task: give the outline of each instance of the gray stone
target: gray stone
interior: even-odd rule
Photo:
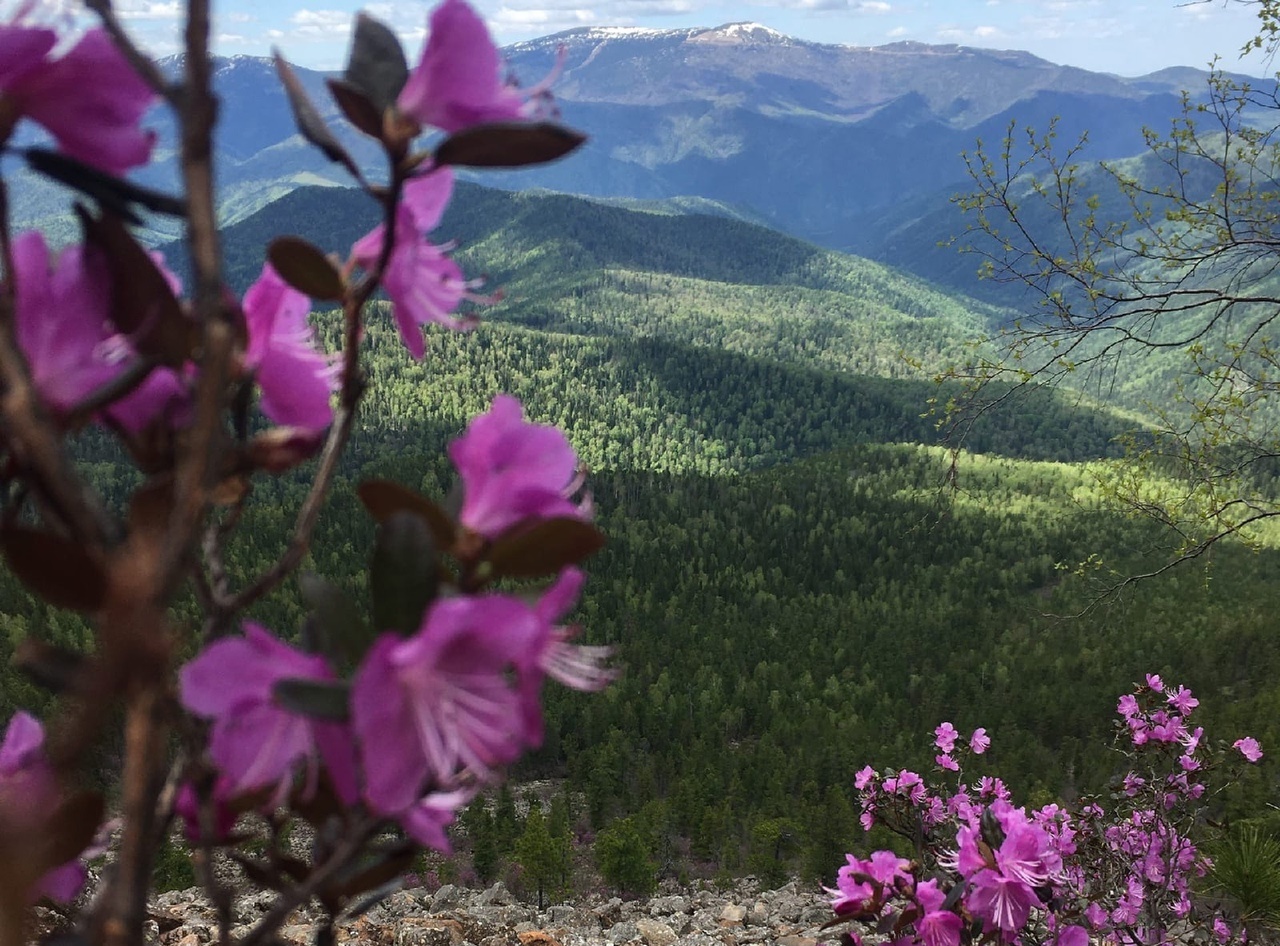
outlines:
[[[635,925],[640,936],[647,946],[671,946],[678,939],[677,935],[670,925],[648,917],[642,917],[636,921]]]
[[[613,925],[607,932],[605,937],[608,942],[617,946],[639,939],[640,935],[637,924],[629,921],[624,921]]]
[[[725,906],[720,914],[720,922],[722,926],[738,926],[742,925],[747,915],[747,911],[745,907],[737,904],[730,903]]]
[[[682,896],[664,896],[653,899],[650,903],[649,911],[652,916],[669,915],[686,912],[688,908],[688,900]]]
[[[457,906],[460,900],[460,892],[454,884],[445,884],[439,888],[431,898],[430,909],[432,913],[441,912]]]
[[[516,903],[515,899],[503,882],[499,881],[480,894],[475,900],[476,906],[510,906]]]

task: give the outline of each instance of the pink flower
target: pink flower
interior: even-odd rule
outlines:
[[[984,920],[984,928],[988,931],[997,929],[1006,934],[1016,934],[1026,923],[1031,909],[1039,904],[1039,900],[1032,888],[1020,880],[992,871],[983,871],[973,882],[967,900],[971,912],[978,918]]]
[[[260,405],[263,413],[277,425],[320,431],[332,422],[331,395],[336,388],[337,379],[329,358],[315,349],[313,333],[307,321],[310,305],[308,297],[285,282],[268,262],[258,279],[245,294],[243,304],[248,330],[248,342],[244,366],[253,371],[262,394]]]
[[[526,709],[527,681],[522,679],[535,659],[541,631],[535,613],[520,600],[501,595],[439,599],[431,607],[420,630],[408,639],[388,632],[377,639],[354,678],[352,698],[353,727],[359,741],[365,779],[365,798],[377,812],[396,816],[414,806],[429,786],[451,786],[462,768],[490,778],[495,767],[513,761],[540,733]]]
[[[552,426],[526,423],[520,401],[509,395],[497,395],[489,412],[474,418],[462,437],[449,444],[449,454],[463,481],[463,501],[459,521],[471,531],[492,539],[523,521],[564,517],[590,518],[590,504],[570,499],[580,483],[578,458],[562,431]]]
[[[1259,761],[1263,755],[1260,745],[1254,737],[1249,736],[1236,740],[1233,744],[1233,748],[1237,749],[1249,763],[1255,763]]]
[[[397,101],[397,109],[420,124],[440,128],[449,134],[480,123],[515,121],[537,117],[548,97],[546,90],[553,75],[532,89],[524,91],[502,80],[498,52],[483,21],[469,5],[461,0],[445,0],[432,11],[429,21],[429,36],[419,64],[410,76]]]
[[[985,729],[980,727],[973,732],[969,739],[969,745],[972,752],[977,755],[983,754],[990,747],[990,740]]]
[[[1117,713],[1127,720],[1131,719],[1139,713],[1139,706],[1136,697],[1132,694],[1124,694],[1118,699],[1117,706]]]
[[[950,753],[953,751],[958,734],[954,726],[949,722],[944,722],[934,729],[935,737],[935,746],[944,753]]]
[[[537,671],[572,689],[591,692],[602,690],[617,677],[617,673],[604,664],[614,651],[610,647],[577,645],[570,643],[580,628],[558,624],[575,606],[586,578],[585,573],[575,567],[567,567],[536,603],[534,610],[545,635],[534,651]]]
[[[36,390],[55,413],[64,414],[76,408],[97,390],[115,380],[139,358],[126,337],[112,331],[109,308],[112,288],[105,262],[94,249],[80,246],[67,247],[52,261],[43,238],[37,231],[20,234],[13,243],[16,288],[16,336],[28,363]],[[107,407],[102,413],[123,428],[135,433],[161,415],[177,413],[187,392],[175,373],[166,369],[157,369],[137,388]]]
[[[438,224],[452,192],[453,176],[449,168],[442,168],[408,182],[395,217],[395,241],[382,282],[393,305],[393,315],[402,340],[414,358],[419,360],[426,354],[421,326],[431,323],[458,330],[469,330],[479,323],[474,316],[456,317],[452,315],[464,299],[481,302],[491,301],[471,293],[472,285],[466,281],[460,268],[444,251],[426,240],[426,234]],[[372,270],[382,255],[386,227],[381,224],[352,246],[352,257],[363,269]]]
[[[422,845],[445,854],[451,853],[451,845],[444,829],[455,820],[457,811],[469,803],[477,793],[478,785],[446,792],[431,792],[422,798],[400,815],[399,819],[406,832]]]
[[[21,835],[31,835],[54,817],[62,796],[55,772],[44,751],[44,732],[41,723],[26,712],[18,711],[10,720],[0,747],[0,826]],[[87,875],[84,865],[77,858],[47,871],[28,893],[31,901],[44,897],[64,903],[74,900],[84,885]]]
[[[944,753],[940,754],[935,757],[935,762],[938,767],[945,770],[954,771],[959,771],[959,765],[953,757]]]
[[[1160,676],[1155,674],[1146,674],[1146,686],[1153,691],[1159,693],[1164,692],[1164,684]]]
[[[1190,690],[1180,685],[1177,690],[1167,695],[1166,700],[1179,714],[1186,716],[1199,705],[1199,701],[1195,698]]]
[[[854,784],[856,789],[863,791],[871,784],[878,774],[870,765],[865,766],[855,774]]]
[[[925,946],[958,946],[962,924],[960,917],[954,911],[943,909],[946,895],[940,890],[937,879],[931,879],[917,884],[915,894],[921,909],[921,914],[915,923],[916,931],[920,941]]]
[[[180,695],[183,705],[195,715],[213,720],[208,754],[223,776],[229,797],[272,786],[279,800],[289,791],[297,765],[306,762],[310,779],[318,776],[318,763],[323,757],[340,798],[354,801],[354,776],[349,739],[341,725],[319,722],[281,707],[273,692],[277,682],[288,679],[335,680],[325,658],[306,654],[282,642],[257,623],[244,622],[245,637],[225,637],[210,644],[180,671]]]
[[[57,42],[57,34],[48,29],[10,24],[0,26],[0,111],[30,118],[47,128],[64,153],[115,175],[149,160],[156,134],[141,129],[138,124],[156,95],[134,71],[102,28],[89,29],[66,55],[53,59],[46,58]]]

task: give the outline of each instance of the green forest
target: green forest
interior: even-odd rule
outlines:
[[[916,279],[725,218],[651,214],[559,196],[516,195],[467,187],[442,228],[472,272],[484,272],[507,293],[474,334],[430,333],[425,361],[409,361],[383,311],[372,314],[363,354],[372,386],[306,568],[365,598],[362,579],[374,526],[353,495],[360,479],[388,477],[445,502],[455,484],[443,448],[501,390],[520,396],[533,420],[562,425],[584,461],[607,548],[593,560],[584,601],[575,615],[588,642],[613,645],[622,678],[601,696],[549,692],[546,744],[514,773],[515,781],[562,778],[569,798],[547,816],[560,838],[570,814],[613,844],[640,837],[655,868],[673,877],[760,870],[828,876],[858,840],[851,775],[861,764],[928,766],[926,735],[942,720],[990,730],[994,746],[984,762],[1032,801],[1100,789],[1115,772],[1108,745],[1116,696],[1149,670],[1197,691],[1210,732],[1249,731],[1266,745],[1280,745],[1280,649],[1273,644],[1280,548],[1225,540],[1205,560],[1099,600],[1102,589],[1166,556],[1171,537],[1105,502],[1106,465],[1133,422],[1064,392],[1028,389],[981,418],[957,451],[933,408],[953,393],[929,377],[1007,312],[947,294]],[[332,233],[331,250],[367,226],[350,192],[298,191],[228,231],[228,261],[239,289],[262,265],[249,249],[276,232]],[[5,710],[45,707],[48,697],[7,664],[25,636],[81,648],[90,638],[80,618],[31,599],[8,572],[0,573],[0,688]],[[308,469],[258,481],[226,565],[235,586],[278,558],[307,482]],[[545,855],[539,827],[512,821],[509,797],[468,814],[459,862],[483,879],[496,876],[504,861]],[[104,435],[86,431],[75,448],[107,496],[122,502],[132,478]],[[256,605],[253,616],[281,632],[297,631],[305,615],[294,584]],[[1222,802],[1231,817],[1256,815],[1272,797],[1266,764]],[[340,328],[335,313],[316,313],[316,324],[332,348]]]

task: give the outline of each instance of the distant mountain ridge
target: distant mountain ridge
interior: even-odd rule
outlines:
[[[582,28],[505,47],[509,68],[526,82],[537,81],[562,64],[555,88],[563,120],[591,135],[584,148],[560,163],[526,172],[483,172],[470,179],[511,190],[543,189],[629,202],[680,201],[666,206],[673,212],[706,209],[755,221],[828,247],[888,260],[974,294],[969,265],[938,261],[934,245],[955,232],[929,232],[919,221],[954,222],[954,216],[936,212],[969,183],[961,156],[979,138],[997,142],[1013,120],[1042,130],[1056,117],[1064,140],[1090,131],[1090,158],[1124,158],[1142,150],[1142,127],[1164,128],[1178,112],[1180,91],[1203,86],[1207,73],[1177,66],[1133,79],[1057,65],[1025,52],[905,42],[873,47],[828,45],[795,39],[754,23],[735,23],[707,29]],[[297,133],[270,59],[241,56],[217,61],[213,83],[224,104],[218,138],[219,198],[224,223],[234,223],[301,185],[350,184],[344,172],[307,145]],[[68,196],[52,185],[20,172],[10,193],[18,225],[63,229],[62,239],[72,239]],[[385,172],[375,143],[344,125],[328,95],[321,72],[298,68],[298,78],[360,164],[376,180]],[[175,188],[178,179],[171,119],[159,108],[151,121],[161,135],[156,161],[137,176],[151,187]],[[151,240],[161,242],[176,234],[176,222],[159,221]]]

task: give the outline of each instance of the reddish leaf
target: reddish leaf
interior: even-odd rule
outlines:
[[[74,691],[79,687],[86,662],[83,654],[28,637],[16,646],[11,662],[14,667],[28,676],[37,684],[55,693]]]
[[[430,500],[393,481],[376,479],[362,482],[358,488],[359,498],[374,519],[380,523],[385,521],[397,512],[410,512],[426,520],[437,548],[447,550],[453,546],[456,536],[455,526],[451,519],[440,507]]]
[[[111,321],[122,334],[128,335],[137,351],[163,365],[179,369],[193,355],[199,340],[198,328],[184,313],[166,278],[146,251],[132,236],[117,217],[107,214],[92,218],[83,208],[77,207],[87,242],[96,246],[106,255],[112,274]]]
[[[357,15],[351,48],[343,78],[346,84],[363,93],[380,115],[395,102],[410,75],[403,50],[394,32],[380,21],[362,12]]]
[[[326,79],[327,85],[333,98],[350,123],[360,131],[375,138],[381,139],[383,130],[383,114],[361,90],[350,84],[339,79]]]
[[[507,532],[494,543],[489,554],[489,561],[495,575],[518,578],[535,578],[556,574],[567,565],[575,564],[595,553],[605,544],[605,535],[591,524],[575,518],[558,518],[539,522],[529,527],[518,527]]]
[[[416,849],[410,845],[398,846],[393,848],[376,851],[372,858],[363,861],[339,873],[329,884],[322,888],[324,897],[342,902],[395,880],[398,876],[410,867],[416,855]]]
[[[273,56],[279,78],[290,103],[297,128],[304,138],[319,149],[332,161],[343,164],[358,180],[363,180],[359,170],[351,157],[326,124],[290,66],[277,50],[273,50]]]
[[[0,546],[11,570],[29,588],[52,605],[78,611],[89,612],[98,610],[105,601],[108,584],[106,573],[81,545],[65,538],[22,526],[10,526],[0,529]]]
[[[331,261],[317,247],[298,237],[286,236],[277,238],[269,244],[267,255],[270,262],[280,276],[294,288],[313,298],[331,301],[341,301],[345,295],[345,285],[341,274]]]
[[[442,141],[435,151],[435,164],[476,167],[514,168],[554,161],[568,154],[585,142],[587,136],[562,126],[547,122],[533,123],[512,122],[476,125],[453,134]]]
[[[82,851],[92,843],[102,823],[105,811],[105,804],[102,795],[96,792],[82,791],[68,796],[59,806],[43,834],[43,863],[50,866],[58,866],[78,857]]]

